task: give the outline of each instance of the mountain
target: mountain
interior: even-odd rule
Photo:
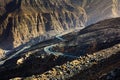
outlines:
[[[38,36],[45,35],[47,31],[50,35],[55,34],[56,34],[65,30],[73,29],[77,27],[83,27],[99,21],[102,20],[113,17],[118,17],[120,12],[119,13],[120,7],[119,8],[120,1],[118,0],[90,0],[92,1],[86,0],[75,0],[77,1],[71,0],[28,0],[1,0],[0,3],[0,43],[0,47],[5,50],[9,50],[19,46]],[[50,31],[55,31],[53,32]]]
[[[0,0],[0,80],[7,80],[9,79],[14,80],[18,79],[23,80],[32,80],[36,79],[43,80],[80,80],[78,79],[85,80],[104,80],[108,79],[113,80],[119,80],[120,78],[120,38],[120,5],[120,0]]]

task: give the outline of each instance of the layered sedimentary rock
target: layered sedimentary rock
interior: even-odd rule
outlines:
[[[119,7],[119,0],[97,0],[90,0],[92,1],[86,0],[75,0],[77,1],[71,0],[1,0],[0,3],[0,47],[3,49],[11,49],[20,45],[28,41],[34,37],[36,37],[52,30],[56,30],[54,31],[59,32],[72,28],[79,27],[93,23],[106,18],[114,17],[118,17],[120,8]]]

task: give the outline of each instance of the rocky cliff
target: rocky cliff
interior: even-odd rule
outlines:
[[[91,24],[103,19],[114,17],[118,17],[119,11],[119,6],[120,1],[116,0],[89,0],[91,1],[87,0],[1,0],[0,3],[0,48],[8,50],[18,46],[28,41],[33,38],[54,30],[56,33],[59,32],[69,29],[82,26]]]

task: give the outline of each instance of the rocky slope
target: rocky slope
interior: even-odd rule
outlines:
[[[7,50],[12,49],[28,41],[33,38],[41,35],[52,30],[55,30],[55,34],[59,32],[63,31],[67,29],[84,26],[84,25],[88,25],[92,23],[94,23],[100,20],[107,19],[105,18],[118,17],[119,15],[120,6],[119,8],[120,1],[118,0],[94,0],[88,1],[90,0],[75,0],[77,1],[71,0],[1,0],[0,3],[0,48]]]
[[[85,28],[82,30],[69,33],[62,36],[60,37],[65,40],[62,41],[55,37],[52,39],[47,40],[36,44],[26,49],[22,48],[18,50],[13,50],[10,54],[9,56],[5,56],[5,58],[1,59],[0,64],[4,60],[6,60],[4,64],[0,65],[0,74],[0,79],[8,79],[13,78],[19,79],[17,78],[24,79],[36,79],[45,80],[49,79],[56,80],[54,79],[63,80],[73,80],[73,79],[77,80],[81,79],[82,80],[96,80],[94,79],[101,80],[101,79],[106,80],[107,76],[111,78],[115,78],[119,80],[119,72],[120,62],[119,64],[120,58],[119,60],[120,54],[120,18],[115,18],[111,19],[108,19],[89,26]],[[60,44],[55,48],[51,47],[51,45],[55,45],[53,44]],[[110,74],[112,70],[115,74],[109,75],[109,72]],[[14,54],[18,55],[11,58],[8,58],[14,55]],[[46,52],[45,48],[47,47],[49,48]],[[59,55],[60,52],[63,55]]]
[[[120,44],[116,44],[118,45],[114,45],[114,46],[107,49],[102,50],[98,52],[92,54],[88,54],[72,61],[67,61],[67,63],[65,63],[59,66],[60,65],[57,65],[49,70],[39,75],[39,74],[24,78],[24,80],[34,79],[47,80],[51,79],[52,80],[58,79],[59,80],[81,80],[79,79],[84,80],[112,80],[110,79],[115,80],[119,80],[120,78],[120,73],[119,75],[120,64],[119,60],[120,54]],[[112,73],[111,73],[113,69],[114,73]],[[112,76],[110,75],[112,74]]]

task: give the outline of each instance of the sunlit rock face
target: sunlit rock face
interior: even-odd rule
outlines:
[[[56,33],[73,28],[79,27],[86,26],[91,24],[108,18],[119,17],[120,11],[120,0],[0,0],[0,47],[3,49],[11,49],[20,45],[28,41],[33,38],[44,34],[47,32],[52,31],[54,30]]]

